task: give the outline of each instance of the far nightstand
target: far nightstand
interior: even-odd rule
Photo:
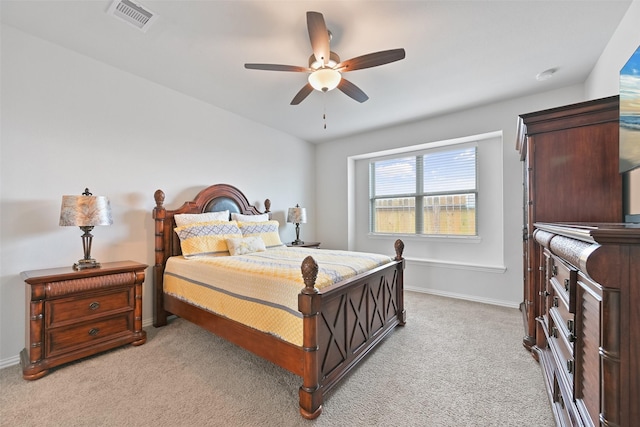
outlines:
[[[24,379],[35,380],[47,374],[50,368],[126,344],[141,345],[146,342],[146,333],[142,328],[142,286],[147,265],[131,261],[105,263],[99,268],[75,270],[71,267],[48,269],[22,272],[25,283],[27,304],[26,313],[26,345],[20,355]]]
[[[291,247],[300,247],[315,248],[319,248],[321,242],[305,242],[301,244],[294,245],[294,244],[290,242],[291,243],[287,243],[286,246]]]

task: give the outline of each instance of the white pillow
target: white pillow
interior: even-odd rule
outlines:
[[[257,252],[265,251],[266,249],[265,244],[261,237],[257,236],[251,236],[253,237],[235,238],[227,238],[227,245],[229,252],[231,256],[236,255],[242,255]]]
[[[269,217],[268,213],[255,215],[248,215],[236,213],[231,213],[231,216],[232,220],[246,222],[261,222],[268,221]]]
[[[200,222],[221,221],[229,221],[229,210],[213,212],[207,212],[199,214],[178,214],[174,215],[177,228],[182,226]]]

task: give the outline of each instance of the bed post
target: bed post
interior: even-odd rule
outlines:
[[[303,383],[299,390],[300,414],[307,419],[316,419],[322,412],[323,395],[320,386],[320,373],[318,357],[318,316],[321,305],[321,296],[315,286],[318,270],[318,266],[316,262],[311,256],[307,256],[304,260],[301,267],[305,287],[299,295],[298,300],[299,311],[303,314],[303,366]]]
[[[398,306],[398,315],[399,325],[404,326],[406,323],[406,311],[404,308],[404,281],[403,277],[404,267],[404,260],[403,256],[404,246],[403,240],[397,239],[394,244],[394,248],[396,253],[395,261],[402,261],[402,263],[398,264],[397,271],[396,285]]]
[[[153,297],[153,323],[155,327],[164,326],[167,324],[167,314],[164,309],[163,300],[163,278],[165,257],[164,246],[164,223],[166,216],[166,210],[163,205],[166,196],[162,190],[157,190],[154,194],[154,198],[156,202],[156,206],[153,211],[153,217],[155,221],[155,255]]]

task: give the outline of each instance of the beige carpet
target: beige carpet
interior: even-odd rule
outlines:
[[[299,414],[297,390],[301,383],[299,378],[181,319],[176,319],[163,329],[148,328],[148,342],[140,347],[128,346],[52,370],[50,374],[37,381],[23,381],[18,365],[0,370],[0,426],[358,426],[554,426],[539,366],[521,344],[523,330],[521,314],[517,310],[406,291],[407,326],[399,328],[332,392],[325,402],[323,414],[315,421],[303,420]]]

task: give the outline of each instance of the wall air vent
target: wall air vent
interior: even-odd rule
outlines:
[[[151,11],[144,7],[129,0],[114,0],[107,11],[107,14],[111,15],[122,20],[144,32],[145,32],[155,20],[157,16]]]

